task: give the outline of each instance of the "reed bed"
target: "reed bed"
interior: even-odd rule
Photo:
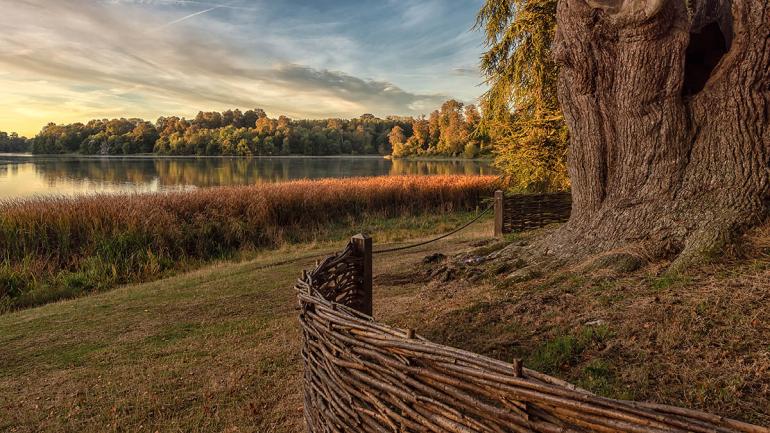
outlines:
[[[491,195],[496,185],[494,176],[395,176],[391,177],[310,180],[242,187],[214,188],[188,192],[124,195],[103,195],[74,198],[61,197],[1,202],[0,210],[0,311],[39,304],[129,282],[148,280],[190,263],[226,257],[239,251],[274,247],[286,242],[310,241],[331,226],[351,225],[365,217],[389,218],[410,215],[472,210]]]

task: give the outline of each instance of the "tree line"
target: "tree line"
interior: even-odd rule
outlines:
[[[30,145],[29,141],[26,137],[20,136],[16,132],[8,133],[0,131],[0,152],[27,152],[31,149],[29,147]]]
[[[160,118],[154,123],[139,118],[91,120],[87,123],[61,124],[49,123],[30,142],[30,151],[37,154],[57,154],[68,153],[114,155],[153,153],[163,155],[259,156],[268,155],[393,155],[397,157],[416,155],[464,156],[473,157],[488,150],[488,139],[477,131],[481,117],[474,105],[465,106],[460,102],[450,99],[429,116],[412,117],[388,116],[384,120],[368,113],[353,119],[296,120],[283,116],[271,118],[261,109],[241,111],[237,109],[220,112],[199,112],[194,119],[173,116]]]
[[[441,108],[432,112],[426,120],[424,116],[411,120],[410,128],[404,129],[398,125],[394,126],[389,135],[389,140],[394,157],[433,155],[474,157],[490,152],[490,141],[489,136],[481,127],[481,116],[476,106],[471,104],[466,106],[462,103],[455,100],[449,100],[442,104]]]

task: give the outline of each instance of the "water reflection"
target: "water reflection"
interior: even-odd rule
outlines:
[[[476,161],[420,161],[388,160],[377,157],[302,158],[253,158],[249,159],[209,158],[155,158],[39,157],[24,155],[0,155],[0,199],[26,197],[44,194],[84,194],[102,192],[144,192],[233,185],[249,185],[265,182],[277,182],[291,179],[393,175],[409,174],[414,175],[463,174],[468,175],[491,174],[495,172],[488,163]]]

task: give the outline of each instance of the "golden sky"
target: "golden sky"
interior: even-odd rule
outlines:
[[[199,111],[262,107],[272,116],[283,114],[297,118],[356,117],[364,113],[414,115],[429,112],[450,96],[471,103],[483,90],[476,65],[482,50],[480,34],[469,31],[481,1],[405,0],[354,1],[350,0],[288,0],[284,1],[236,0],[223,3],[177,0],[0,0],[4,28],[0,35],[0,130],[32,136],[48,122],[69,123],[97,118],[138,117],[154,120],[161,115],[193,116]]]

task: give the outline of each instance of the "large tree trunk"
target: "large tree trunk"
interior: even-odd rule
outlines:
[[[560,66],[559,96],[571,134],[569,169],[572,182],[573,218],[548,240],[549,253],[562,257],[616,251],[648,259],[665,256],[678,257],[676,264],[685,264],[703,255],[717,251],[748,227],[765,217],[768,207],[770,164],[770,0],[561,0],[558,9],[558,25],[554,51]]]

